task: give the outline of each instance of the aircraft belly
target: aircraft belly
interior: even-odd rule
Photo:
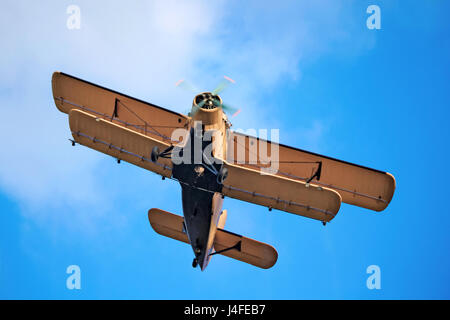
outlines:
[[[223,200],[221,195],[222,185],[218,183],[217,175],[222,165],[216,161],[206,162],[204,156],[199,156],[197,160],[194,153],[196,144],[201,145],[201,149],[202,155],[209,142],[202,140],[195,142],[198,138],[192,127],[189,138],[182,150],[183,154],[191,155],[189,161],[173,165],[172,171],[173,177],[179,181],[182,188],[182,196],[183,210],[186,232],[198,262],[202,270],[205,268],[209,260],[209,252],[213,246],[213,242],[211,239],[214,235],[217,227],[218,215],[221,209]]]
[[[208,260],[208,240],[210,235],[211,225],[213,193],[200,190],[184,185],[182,185],[182,194],[183,212],[185,220],[187,234],[193,250],[200,266],[204,269]]]

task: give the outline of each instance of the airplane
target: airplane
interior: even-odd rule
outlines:
[[[225,112],[226,106],[219,95],[223,85],[210,92],[199,93],[194,98],[191,111],[186,115],[169,110],[61,72],[54,72],[52,78],[52,92],[56,107],[68,116],[72,145],[80,144],[111,156],[119,163],[123,160],[160,175],[162,180],[169,179],[179,182],[181,189],[183,217],[154,207],[148,211],[149,222],[154,231],[162,235],[191,245],[194,255],[192,266],[205,270],[213,255],[220,254],[265,269],[271,268],[278,260],[278,253],[272,246],[224,229],[228,211],[222,209],[224,198],[228,197],[267,207],[269,211],[278,210],[321,221],[324,225],[335,217],[339,210],[342,202],[379,212],[388,206],[394,194],[396,183],[392,174],[248,135],[231,130],[231,124]],[[264,154],[263,149],[270,150],[271,154]]]

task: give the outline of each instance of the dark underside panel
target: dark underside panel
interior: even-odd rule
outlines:
[[[207,245],[210,229],[212,210],[212,203],[213,193],[199,190],[185,185],[181,185],[182,189],[182,197],[183,211],[188,237],[199,264],[202,266],[207,254]]]
[[[195,158],[193,150],[195,150],[194,143],[194,139],[201,139],[201,137],[196,137],[192,128],[189,138],[182,152],[190,155],[188,159],[182,163],[173,165],[173,177],[179,181],[182,188],[182,199],[186,230],[191,244],[199,264],[202,266],[207,254],[207,244],[209,236],[212,212],[212,205],[214,193],[222,191],[222,185],[217,182],[217,174],[222,164],[207,164],[202,156]],[[196,141],[201,145],[203,151],[208,141]]]

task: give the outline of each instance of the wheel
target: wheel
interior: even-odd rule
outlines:
[[[195,268],[197,267],[198,263],[198,262],[197,258],[194,258],[192,263],[192,267]]]
[[[228,172],[227,168],[223,167],[222,167],[219,172],[217,176],[217,181],[219,184],[223,184],[223,183],[227,177],[228,173]]]
[[[157,161],[159,157],[159,149],[156,145],[155,147],[153,147],[151,154],[151,158],[152,162],[157,162]]]

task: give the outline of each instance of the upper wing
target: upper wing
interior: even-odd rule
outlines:
[[[152,138],[167,143],[172,143],[171,138],[172,132],[177,128],[186,128],[189,124],[189,118],[183,115],[157,106],[91,83],[60,72],[55,72],[52,77],[52,87],[54,100],[57,107],[61,112],[68,113],[72,109],[80,109],[97,117],[110,120],[114,123],[132,130],[139,132]]]
[[[335,191],[330,189],[307,184],[301,181],[297,181],[276,175],[263,174],[258,170],[243,167],[224,162],[224,166],[228,169],[228,174],[223,183],[222,193],[226,196],[296,214],[327,222],[334,218],[339,210],[341,202],[341,196]]]
[[[147,136],[103,119],[99,118],[80,110],[72,109],[69,113],[69,123],[72,134],[76,142],[117,158],[123,160],[152,171],[167,177],[171,177],[172,171],[170,159],[161,158],[156,162],[151,161],[151,151],[156,146],[161,150],[165,150],[169,145]]]
[[[393,196],[395,189],[395,179],[391,174],[321,155],[287,146],[279,144],[273,145],[279,149],[279,158],[277,176],[287,177],[296,181],[307,181],[317,171],[319,163],[321,163],[321,171],[320,180],[316,179],[312,180],[313,185],[314,184],[332,189],[339,193],[343,202],[354,205],[377,211],[382,211],[388,206]],[[228,142],[228,159],[234,159],[240,152],[245,154],[245,163],[237,165],[250,168],[255,167],[267,167],[267,161],[261,158],[259,152],[259,141],[267,142],[267,152],[270,156],[270,150],[272,150],[272,142],[259,139],[238,133],[234,132],[230,132]],[[256,158],[256,162],[252,163],[248,160]]]

